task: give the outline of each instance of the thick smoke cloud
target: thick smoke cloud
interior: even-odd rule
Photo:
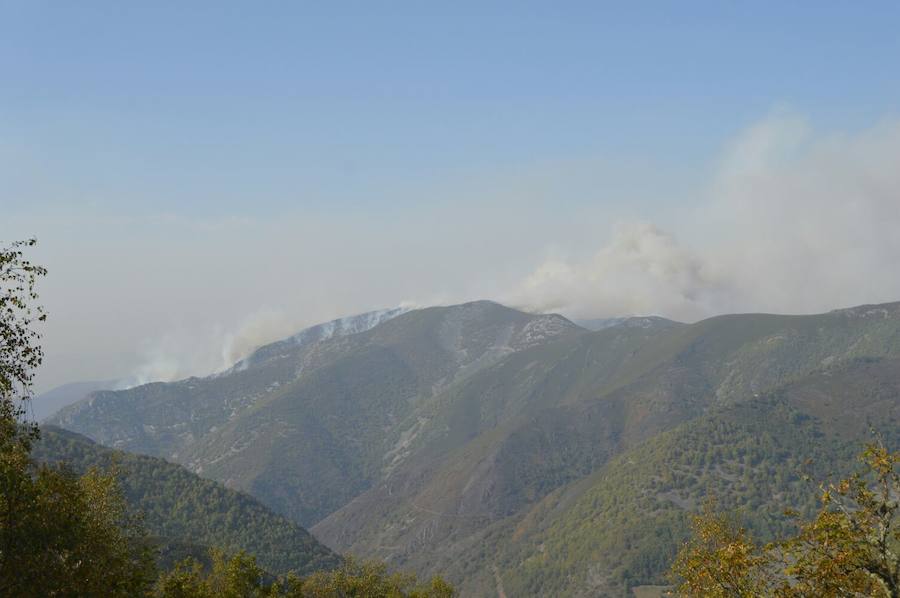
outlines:
[[[394,210],[301,208],[272,216],[224,214],[207,219],[175,214],[136,214],[67,208],[37,209],[0,221],[6,239],[34,233],[41,239],[35,259],[51,268],[41,292],[49,311],[41,389],[74,380],[128,378],[132,383],[210,374],[231,366],[255,347],[287,336],[308,325],[412,300],[422,306],[487,298],[535,311],[555,311],[579,318],[658,314],[686,321],[737,311],[816,312],[865,303],[900,300],[900,123],[884,122],[852,134],[817,134],[800,117],[778,114],[744,130],[720,153],[705,181],[669,164],[613,163],[603,157],[554,162],[487,176],[422,183],[397,192],[404,200]],[[705,168],[702,160],[691,159],[691,168]]]
[[[711,302],[720,286],[703,259],[678,244],[673,237],[650,223],[632,223],[618,225],[609,244],[592,257],[582,261],[555,259],[545,261],[525,279],[510,302],[531,311],[560,311],[578,317],[601,317],[626,314],[668,313],[691,318],[700,317],[711,309]]]
[[[686,213],[677,235],[646,222],[619,224],[608,243],[589,259],[549,259],[537,266],[508,297],[509,302],[535,311],[556,310],[577,317],[604,317],[628,314],[658,314],[689,321],[725,312],[758,311],[809,313],[869,302],[900,301],[900,123],[885,123],[853,136],[814,134],[801,118],[780,114],[749,128],[732,143],[698,208]]]

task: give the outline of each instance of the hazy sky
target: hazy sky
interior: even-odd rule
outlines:
[[[425,9],[426,3],[312,3],[52,2],[0,2],[0,241],[36,235],[41,243],[33,256],[51,269],[41,291],[51,317],[45,329],[46,363],[38,379],[39,390],[72,380],[140,375],[163,379],[213,371],[252,345],[289,334],[304,324],[406,301],[423,305],[489,297],[532,310],[558,310],[577,318],[653,312],[688,320],[734,310],[810,312],[857,303],[900,299],[900,76],[900,6],[896,3],[555,3],[452,3],[453,9]]]

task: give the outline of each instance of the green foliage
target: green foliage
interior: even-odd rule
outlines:
[[[160,576],[155,588],[157,598],[264,598],[268,597],[303,598],[452,598],[455,594],[453,587],[437,576],[425,583],[419,583],[415,576],[401,573],[390,573],[383,564],[348,561],[336,570],[316,573],[304,578],[291,574],[274,582],[268,581],[265,573],[256,563],[255,558],[242,552],[228,559],[221,551],[212,551],[212,568],[207,573],[197,561],[189,559],[178,564],[175,569]]]
[[[161,598],[250,598],[277,595],[266,581],[266,572],[257,565],[255,558],[242,551],[229,559],[221,550],[213,549],[211,553],[211,566],[208,571],[195,560],[190,558],[178,563],[173,570],[162,574],[158,580],[155,589],[155,595]]]
[[[872,444],[860,455],[866,469],[836,484],[823,484],[820,498],[821,509],[811,521],[801,522],[796,535],[765,545],[755,544],[747,533],[721,515],[709,512],[695,518],[693,538],[682,547],[671,572],[676,582],[675,595],[682,596],[788,598],[862,596],[893,598],[900,596],[900,521],[897,497],[900,493],[900,477],[895,469],[900,460],[900,453],[891,453],[882,445]]]
[[[440,577],[434,577],[425,583],[419,583],[414,575],[398,573],[389,573],[385,565],[378,563],[358,563],[351,561],[339,569],[331,572],[318,572],[305,579],[288,580],[286,595],[298,598],[334,598],[346,596],[400,598],[450,598],[455,595],[454,588]]]
[[[43,353],[38,343],[40,336],[33,326],[34,322],[41,322],[47,319],[42,307],[33,303],[37,298],[35,287],[38,277],[46,275],[46,269],[25,259],[23,249],[36,245],[35,239],[13,243],[5,248],[0,248],[0,397],[3,401],[2,417],[22,415],[21,406],[13,403],[14,398],[24,400],[30,396],[30,388],[34,369],[42,363]]]
[[[25,259],[23,250],[36,244],[33,239],[0,249],[0,594],[14,596],[136,596],[148,588],[153,576],[153,560],[141,527],[129,514],[112,475],[105,475],[92,468],[79,478],[63,468],[35,464],[31,456],[32,443],[38,436],[37,426],[24,425],[23,420],[34,370],[42,361],[42,353],[34,324],[46,318],[42,308],[32,304],[37,298],[35,281],[47,271]]]
[[[244,551],[229,559],[220,550],[213,551],[209,575],[198,561],[186,560],[157,579],[152,545],[135,513],[140,510],[164,536],[171,533],[194,540],[221,541],[261,548],[273,564],[300,571],[337,563],[337,558],[300,528],[271,513],[251,499],[158,459],[123,454],[99,447],[72,434],[50,431],[40,446],[44,464],[32,458],[33,441],[39,436],[37,428],[22,426],[23,403],[29,396],[33,369],[40,364],[42,355],[32,323],[45,317],[39,308],[33,308],[35,279],[46,271],[25,261],[21,248],[35,244],[31,241],[0,251],[0,496],[0,594],[14,596],[129,597],[154,594],[160,596],[246,598],[254,596],[452,596],[452,590],[438,579],[420,588],[413,577],[387,573],[385,567],[346,565],[335,573],[320,572],[307,580],[291,575],[281,584],[267,584],[265,571]],[[73,474],[70,467],[83,471],[80,477]]]
[[[213,598],[211,588],[204,573],[204,567],[196,560],[190,558],[175,564],[173,568],[161,574],[155,586],[155,594],[160,597],[171,598]]]
[[[62,468],[34,464],[30,457],[28,443],[5,433],[0,442],[0,594],[15,596],[135,596],[144,591],[153,579],[154,569],[152,554],[141,527],[129,514],[113,476],[91,470],[79,478]]]
[[[115,473],[131,512],[139,514],[147,531],[161,541],[163,551],[167,554],[172,544],[187,543],[195,545],[215,546],[231,552],[244,551],[255,555],[268,571],[278,574],[294,571],[302,574],[338,566],[339,558],[298,525],[271,511],[246,494],[231,490],[216,482],[201,478],[181,467],[157,458],[131,454],[102,447],[81,436],[47,426],[35,448],[36,457],[45,462],[62,463],[80,473],[94,468],[111,469]]]
[[[680,596],[701,596],[709,598],[758,598],[774,594],[780,585],[776,570],[772,568],[772,559],[769,553],[760,550],[744,528],[731,518],[714,512],[709,504],[703,515],[694,518],[692,538],[680,551],[671,569],[678,584],[673,594]]]
[[[26,452],[30,441],[38,436],[37,425],[24,426],[23,422],[28,401],[31,397],[31,386],[34,370],[42,363],[43,351],[39,343],[40,335],[34,328],[35,322],[42,322],[47,318],[42,306],[33,304],[38,296],[35,288],[38,278],[46,274],[46,269],[25,259],[24,249],[36,245],[35,239],[11,243],[8,247],[0,247],[0,428],[5,442],[21,442]]]
[[[699,507],[707,495],[715,495],[729,505],[741,506],[766,504],[776,492],[789,493],[802,482],[791,470],[802,466],[802,456],[790,456],[792,451],[800,449],[810,433],[783,434],[788,416],[772,404],[753,407],[745,406],[695,421],[657,437],[615,459],[593,475],[570,488],[553,494],[537,505],[519,526],[517,541],[503,552],[505,586],[513,594],[573,594],[577,588],[586,588],[603,595],[627,595],[632,586],[660,582],[689,526],[689,512]],[[766,509],[746,509],[745,514],[753,527],[771,533],[784,523]],[[783,472],[781,485],[775,490],[773,467]]]

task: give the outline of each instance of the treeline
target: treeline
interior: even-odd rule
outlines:
[[[213,551],[211,568],[208,572],[196,561],[189,559],[180,563],[171,571],[163,574],[154,586],[154,595],[163,598],[214,598],[218,597],[263,598],[332,598],[353,596],[379,598],[449,598],[455,595],[453,588],[438,576],[425,583],[421,583],[412,575],[388,572],[385,565],[377,563],[357,563],[351,560],[334,570],[317,572],[305,577],[290,574],[273,581],[267,581],[267,575],[256,563],[254,558],[242,552],[228,559],[221,552]]]

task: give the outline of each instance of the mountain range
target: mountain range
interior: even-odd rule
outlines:
[[[467,595],[625,595],[665,583],[663,575],[686,531],[689,515],[711,494],[745,514],[749,526],[763,538],[785,531],[784,506],[810,510],[800,470],[810,458],[816,476],[852,467],[852,455],[874,427],[893,443],[900,400],[900,303],[860,307],[807,316],[748,314],[720,316],[689,325],[649,316],[577,323],[555,314],[527,314],[486,300],[454,306],[380,312],[320,326],[266,346],[219,375],[115,391],[99,390],[57,413],[50,422],[113,448],[167,460],[249,496],[293,524],[305,527],[336,552],[379,558],[424,575],[441,572]]]

